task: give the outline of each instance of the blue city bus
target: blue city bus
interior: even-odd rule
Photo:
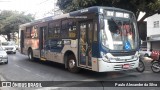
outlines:
[[[105,72],[118,71],[134,69],[138,67],[139,61],[138,51],[139,49],[139,37],[136,19],[133,13],[129,11],[122,9],[111,7],[92,6],[94,7],[84,8],[86,9],[79,10],[61,15],[48,17],[42,19],[36,20],[32,22],[21,25],[19,29],[20,37],[20,52],[23,54],[28,55],[30,61],[35,59],[33,58],[38,58],[44,61],[51,61],[59,63],[64,64],[65,68],[72,72],[78,72],[82,68],[98,72]]]

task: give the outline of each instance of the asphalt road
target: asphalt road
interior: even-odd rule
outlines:
[[[117,72],[99,73],[87,70],[81,70],[81,72],[76,74],[75,73],[71,73],[64,68],[64,65],[59,64],[51,62],[46,62],[35,60],[37,61],[29,61],[27,56],[17,53],[16,55],[12,54],[9,54],[9,62],[6,66],[6,64],[0,64],[0,76],[2,81],[56,81],[70,81],[70,82],[63,84],[67,86],[67,84],[75,86],[76,87],[60,87],[62,88],[57,87],[39,88],[33,88],[36,89],[41,90],[46,89],[46,90],[50,89],[63,90],[106,90],[129,90],[127,89],[133,90],[136,88],[134,87],[103,87],[105,83],[97,82],[90,85],[89,86],[87,82],[85,85],[83,84],[79,81],[85,82],[83,81],[160,81],[159,74],[155,73],[153,73],[150,69],[148,61],[144,64],[147,66],[145,71],[142,73],[137,72],[136,70],[124,71]],[[137,89],[146,90],[159,90],[159,88],[153,87],[136,87]],[[10,90],[10,88],[0,88],[1,89],[6,89]],[[78,83],[75,83],[71,81],[74,81],[78,81]],[[23,89],[23,90],[27,89],[31,89],[29,88],[23,88]],[[22,88],[21,88],[17,88],[21,90]],[[18,89],[16,88],[11,88],[14,89]],[[82,85],[82,87],[81,88],[81,83]]]

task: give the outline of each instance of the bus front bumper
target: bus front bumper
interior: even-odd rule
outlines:
[[[138,60],[134,60],[129,62],[118,62],[114,63],[116,62],[113,63],[109,62],[111,63],[107,62],[106,62],[101,59],[99,59],[98,62],[98,72],[108,72],[117,71],[128,70],[137,68],[139,63],[139,58]]]

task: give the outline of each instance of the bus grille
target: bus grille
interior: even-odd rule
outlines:
[[[128,70],[123,68],[122,69],[123,64],[118,64],[120,65],[115,65],[114,68],[114,70],[118,71],[121,70]],[[135,64],[136,63],[130,63],[130,68],[128,69],[133,69],[133,68]]]

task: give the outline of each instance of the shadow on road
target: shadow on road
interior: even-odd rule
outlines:
[[[112,82],[115,78],[115,81],[117,77],[118,79],[120,76],[124,76],[136,78],[137,76],[132,74],[130,75],[127,73],[137,72],[134,70],[124,71],[110,72],[96,72],[84,69],[81,69],[79,73],[72,73],[70,72],[66,69],[65,68],[63,64],[55,63],[57,62],[45,61],[41,61],[38,59],[33,60],[35,61],[29,61],[28,59],[24,60],[28,62],[36,63],[47,66],[52,67],[52,68],[60,70],[62,72],[67,73],[65,74],[70,74],[80,76],[82,76],[86,78],[92,78],[96,78],[96,80],[98,80],[102,81],[107,79],[103,79],[107,77],[108,79],[106,80],[111,80]],[[92,80],[94,80],[94,79],[90,79]],[[57,73],[59,73],[58,71]],[[139,74],[141,74],[140,72]],[[89,79],[87,79],[89,80],[91,80]]]

